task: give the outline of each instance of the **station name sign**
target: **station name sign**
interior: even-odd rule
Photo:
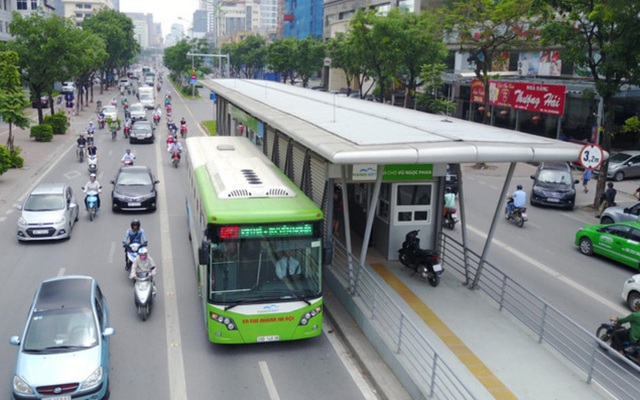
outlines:
[[[428,180],[433,179],[433,164],[390,164],[384,166],[383,175],[383,181],[405,181]],[[354,164],[352,171],[352,181],[369,181],[377,179],[377,165],[373,164]]]

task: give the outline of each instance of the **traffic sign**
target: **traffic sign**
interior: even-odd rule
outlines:
[[[600,146],[596,144],[587,144],[580,150],[579,161],[580,163],[585,169],[592,170],[599,168],[602,164],[604,160],[604,152]]]

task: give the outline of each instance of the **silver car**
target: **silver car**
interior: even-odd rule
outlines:
[[[109,337],[116,332],[109,325],[109,314],[106,299],[103,295],[95,279],[87,276],[62,276],[46,280],[40,284],[29,312],[22,336],[12,336],[8,342],[19,347],[12,383],[12,399],[57,399],[61,400],[80,399],[107,399],[109,395]]]
[[[23,205],[18,207],[22,212],[17,225],[17,238],[21,241],[44,240],[69,238],[74,224],[78,220],[79,206],[73,191],[70,186],[62,183],[44,183],[37,186],[26,199]]]
[[[630,150],[612,154],[608,160],[609,164],[607,174],[607,178],[617,181],[621,181],[627,178],[640,177],[640,151]]]
[[[116,106],[109,105],[104,107],[103,107],[101,111],[105,116],[105,120],[109,120],[110,119],[114,121],[118,120],[118,110]]]
[[[605,224],[615,223],[629,221],[637,221],[640,214],[640,202],[639,202],[631,206],[618,206],[610,207],[606,208],[600,218],[600,223]]]
[[[129,107],[130,116],[133,121],[134,121],[147,118],[146,117],[146,110],[142,103],[138,102],[133,104]]]

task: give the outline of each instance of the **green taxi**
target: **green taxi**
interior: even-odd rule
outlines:
[[[575,243],[579,248],[581,253],[588,255],[599,254],[617,261],[637,269],[640,267],[640,223],[632,221],[609,224],[604,224],[588,225],[581,228],[577,231],[575,238]]]

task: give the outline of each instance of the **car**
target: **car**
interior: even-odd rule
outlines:
[[[574,185],[580,182],[573,178],[572,171],[569,163],[565,162],[544,162],[539,164],[535,174],[530,176],[533,182],[530,198],[530,205],[545,205],[573,209],[575,205],[576,190]]]
[[[61,93],[65,94],[68,93],[74,94],[76,90],[75,83],[76,82],[70,81],[66,81],[62,83]]]
[[[131,127],[131,131],[129,135],[129,139],[130,143],[139,142],[144,142],[153,143],[155,139],[154,131],[155,127],[151,123],[151,122],[145,119],[135,120]]]
[[[634,310],[633,306],[636,301],[640,300],[640,274],[636,274],[627,279],[623,285],[622,298],[627,304],[630,309]]]
[[[109,120],[110,119],[114,121],[118,119],[118,109],[116,106],[108,105],[104,107],[103,107],[101,111],[105,116],[105,120]]]
[[[48,95],[44,95],[40,97],[41,108],[45,108],[49,107],[50,103],[50,98]],[[32,98],[31,100],[33,109],[34,108],[37,108],[37,100],[36,98]]]
[[[123,78],[119,80],[118,85],[119,87],[122,86],[126,88],[130,87],[131,84],[128,78]]]
[[[140,119],[145,119],[146,117],[146,110],[142,103],[138,102],[134,103],[129,106],[129,110],[131,118],[134,121]]]
[[[115,179],[110,182],[113,184],[112,197],[112,207],[113,211],[128,210],[136,211],[147,210],[154,211],[157,206],[157,196],[156,185],[160,182],[155,179],[149,167],[145,166],[124,166],[119,169]]]
[[[109,397],[109,338],[116,332],[109,324],[109,314],[106,299],[95,279],[87,276],[73,275],[57,277],[43,281],[38,288],[28,314],[22,336],[12,336],[9,342],[19,347],[12,382],[12,399],[105,399]]]
[[[70,238],[74,223],[78,221],[79,206],[72,188],[68,185],[63,183],[41,183],[32,190],[22,205],[18,207],[22,212],[17,224],[17,238],[21,241],[32,241],[58,239]]]
[[[616,181],[621,181],[627,178],[640,177],[640,151],[630,150],[628,151],[620,152],[612,154],[608,160],[607,179],[612,179]]]
[[[618,222],[629,221],[636,221],[640,215],[640,202],[639,202],[631,206],[617,206],[607,207],[600,217],[600,224],[609,224]]]
[[[581,253],[588,255],[598,254],[614,260],[636,269],[640,268],[640,223],[633,221],[616,223],[604,225],[600,224],[584,226],[577,231],[574,244],[578,246]]]

